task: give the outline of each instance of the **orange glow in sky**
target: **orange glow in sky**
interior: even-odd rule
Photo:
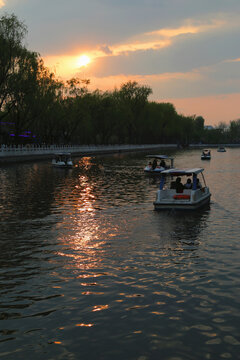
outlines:
[[[90,57],[85,54],[81,55],[81,56],[77,58],[77,65],[78,69],[80,67],[87,66],[91,61]]]

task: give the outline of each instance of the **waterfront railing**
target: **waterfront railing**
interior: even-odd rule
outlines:
[[[156,149],[162,147],[176,147],[176,144],[167,144],[169,145],[158,144],[148,145],[150,144],[142,145],[131,145],[127,144],[119,145],[24,145],[16,146],[14,145],[10,146],[4,145],[0,145],[0,157],[13,156],[36,155],[43,155],[54,154],[60,152],[69,152],[73,154],[83,154],[107,152],[127,151],[140,150]]]
[[[46,144],[38,145],[34,144],[20,145],[8,145],[2,144],[0,147],[0,159],[4,160],[5,158],[9,158],[28,157],[26,156],[37,158],[51,156],[59,152],[69,152],[73,155],[76,155],[108,153],[139,151],[170,148],[175,149],[179,147],[177,144],[147,144],[141,145],[127,144],[117,145],[119,144],[109,145],[44,145]],[[188,148],[209,148],[218,147],[218,144],[190,144]],[[240,147],[240,144],[224,144],[224,146],[231,147]]]

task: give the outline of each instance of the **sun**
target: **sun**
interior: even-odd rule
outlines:
[[[77,67],[80,67],[87,66],[91,61],[90,57],[84,54],[80,56],[77,59]]]

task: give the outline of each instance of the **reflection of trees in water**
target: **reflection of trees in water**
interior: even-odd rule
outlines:
[[[54,189],[57,183],[61,181],[64,174],[54,172],[52,168],[43,164],[22,164],[0,169],[0,178],[1,182],[0,193],[1,200],[0,207],[0,215],[1,219],[0,226],[0,259],[1,265],[7,269],[12,267],[18,269],[14,276],[17,284],[22,279],[29,276],[34,276],[38,271],[40,263],[35,261],[35,257],[34,252],[38,253],[39,249],[49,245],[45,241],[44,235],[51,224],[47,216],[50,214],[52,205],[54,198]],[[34,265],[29,273],[22,264],[27,264],[33,260]],[[13,275],[5,273],[6,279],[11,279]]]
[[[3,231],[7,221],[22,220],[42,218],[52,213],[52,208],[56,206],[56,201],[58,206],[63,206],[71,201],[82,199],[83,204],[87,201],[101,207],[101,203],[114,206],[131,201],[138,201],[144,199],[144,186],[140,186],[143,179],[141,168],[132,166],[134,159],[132,159],[132,164],[129,165],[129,161],[123,161],[121,157],[116,157],[96,158],[81,158],[79,162],[79,166],[73,169],[56,169],[47,164],[40,163],[15,165],[1,169],[0,174],[1,185],[0,190],[1,203],[0,206],[0,215],[3,223],[0,225]]]
[[[57,172],[49,166],[35,164],[33,165],[28,165],[14,166],[1,171],[1,200],[0,215],[3,220],[9,220],[13,221],[15,219],[21,220],[39,218],[49,215],[54,196],[54,190],[57,184],[63,180],[62,176],[66,177],[70,173],[62,172]]]

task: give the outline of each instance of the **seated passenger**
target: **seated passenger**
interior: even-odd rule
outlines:
[[[184,187],[182,183],[181,182],[181,178],[179,177],[177,177],[176,182],[176,192],[179,193],[183,193]]]
[[[166,164],[164,160],[162,159],[160,163],[160,166],[165,168],[166,166]]]
[[[157,161],[158,160],[154,159],[152,165],[152,169],[154,170],[157,166]]]
[[[202,188],[202,186],[198,178],[197,179],[197,187],[198,189]]]
[[[192,187],[191,179],[189,178],[184,186],[185,189],[191,189]]]

